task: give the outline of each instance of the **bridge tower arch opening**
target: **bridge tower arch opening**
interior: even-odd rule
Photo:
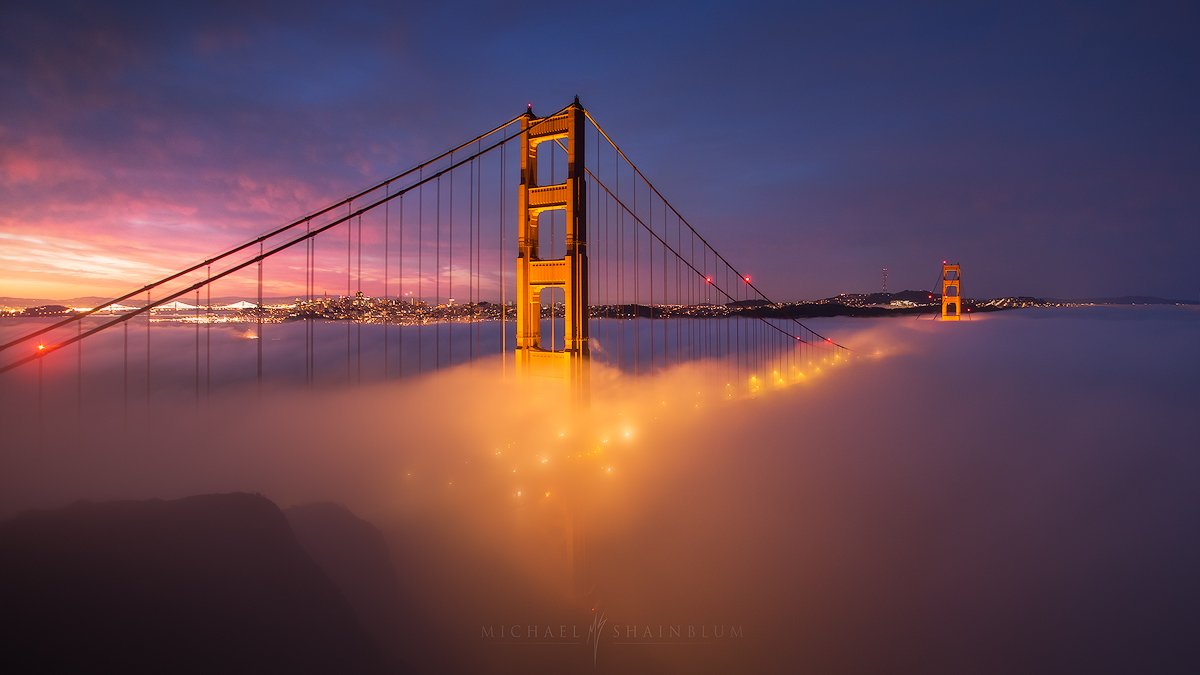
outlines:
[[[588,333],[588,281],[586,216],[585,161],[583,135],[586,115],[577,98],[565,111],[540,119],[531,110],[522,118],[520,179],[518,189],[518,253],[516,262],[517,324],[516,361],[518,373],[563,378],[583,392],[587,384],[589,356]],[[565,148],[568,160],[564,182],[539,185],[538,147],[547,142],[561,143]],[[542,339],[543,292],[547,289],[560,289],[564,312],[561,347],[557,349],[559,339]],[[565,253],[562,257],[543,258],[539,235],[539,219],[549,222],[556,211],[563,211]],[[547,292],[546,299],[559,295]]]
[[[949,263],[943,260],[942,281],[941,316],[942,321],[960,321],[962,312],[961,285],[961,266],[957,263]]]

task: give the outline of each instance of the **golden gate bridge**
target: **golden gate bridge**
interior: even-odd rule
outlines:
[[[847,349],[798,321],[770,316],[771,299],[704,237],[658,189],[577,99],[553,114],[539,118],[532,109],[392,177],[108,301],[43,321],[42,327],[4,336],[0,357],[0,383],[35,394],[16,398],[41,413],[48,396],[59,409],[73,401],[80,410],[91,400],[120,401],[126,413],[143,402],[149,417],[153,402],[166,391],[188,390],[198,403],[219,387],[253,378],[256,384],[324,386],[406,378],[469,362],[488,362],[532,376],[561,379],[585,394],[593,363],[631,374],[652,373],[682,363],[705,362],[730,395],[797,380],[822,363],[842,358]],[[237,303],[213,302],[223,295],[242,299]]]

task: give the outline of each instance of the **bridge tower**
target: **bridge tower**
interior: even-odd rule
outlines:
[[[941,315],[942,321],[960,321],[962,312],[961,283],[961,270],[960,265],[956,263],[952,264],[947,261],[943,261],[942,282]]]
[[[516,274],[517,372],[567,379],[580,392],[586,392],[589,353],[588,338],[588,273],[586,239],[586,194],[584,180],[584,110],[577,97],[565,111],[549,117],[537,118],[530,109],[522,121],[517,270]],[[555,288],[563,289],[565,311],[564,348],[557,351],[553,345],[543,345],[541,335],[542,290]],[[565,257],[557,259],[543,259],[539,253],[539,216],[557,210],[565,211]],[[566,149],[568,161],[565,183],[538,185],[538,146],[547,142],[562,142]]]

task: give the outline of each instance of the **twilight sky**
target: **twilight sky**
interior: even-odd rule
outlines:
[[[378,2],[318,6],[295,2],[107,3],[7,3],[0,11],[0,296],[51,297],[115,294],[229,246],[416,163],[522,111],[527,100],[549,113],[577,95],[685,215],[773,298],[791,299],[879,289],[881,266],[891,268],[891,288],[929,288],[944,257],[963,262],[966,295],[1030,294],[1062,297],[1137,293],[1200,300],[1194,265],[1200,241],[1200,7],[1193,3],[923,3],[918,7],[793,3],[558,3],[553,12],[531,3]]]

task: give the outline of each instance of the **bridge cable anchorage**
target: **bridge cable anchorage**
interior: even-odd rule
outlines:
[[[705,246],[730,269],[743,279],[747,279],[746,283],[764,300],[769,303],[776,304],[762,292],[759,288],[749,281],[749,277],[738,272],[734,266],[707,241],[660,191],[654,185],[598,123],[594,117],[585,108],[584,113],[596,129],[639,177],[646,183],[648,188],[662,200],[672,211]],[[849,348],[837,343],[815,331],[796,319],[791,320],[826,342],[849,352]]]
[[[474,159],[504,146],[520,136],[521,132],[515,132],[464,158],[458,160],[406,187],[383,197],[320,226],[217,273],[206,279],[152,301],[149,291],[161,284],[202,268],[202,264],[172,275],[107,303],[112,304],[145,292],[148,300],[143,307],[131,310],[74,336],[1,366],[0,373],[4,373],[105,330],[145,314],[149,325],[149,313],[154,309],[188,294],[206,285],[224,278],[299,244],[305,242],[358,216],[416,189],[420,188]],[[101,306],[25,335],[4,345],[3,350],[56,328],[68,325],[107,306]],[[273,235],[264,235],[223,254],[209,259],[206,263],[220,259],[254,244],[265,246],[264,242]],[[316,213],[326,213],[370,192],[369,190],[343,201]],[[286,227],[273,232],[275,234],[305,223],[307,219],[301,219]],[[539,125],[551,117],[532,119],[530,128]],[[523,116],[519,116],[497,130],[521,120]],[[414,167],[399,176],[409,175],[418,169]],[[450,153],[443,153],[439,158],[445,158]],[[478,138],[492,135],[495,130]],[[376,187],[381,187],[389,181],[384,181]]]
[[[313,219],[329,213],[337,209],[446,158],[454,152],[487,138],[521,120],[525,114],[521,114],[454,148],[390,178],[358,192],[335,203],[254,238],[224,252],[120,296],[99,304],[90,310],[77,313],[60,321],[23,335],[0,346],[0,352],[4,351],[39,336],[101,311],[108,306],[120,303],[203,268],[291,230]],[[484,154],[497,145],[493,145],[482,152],[474,155]],[[505,144],[516,135],[504,139]]]

